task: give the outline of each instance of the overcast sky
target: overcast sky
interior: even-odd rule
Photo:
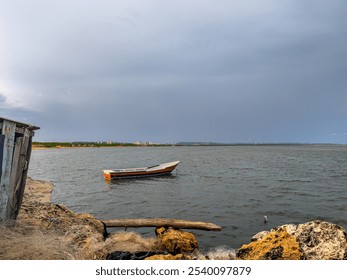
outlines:
[[[153,0],[0,0],[0,116],[41,126],[34,139],[38,141],[147,141],[167,143],[182,141],[246,142],[274,142],[347,143],[347,0],[177,0],[173,1]]]

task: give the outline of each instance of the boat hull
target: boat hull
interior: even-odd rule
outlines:
[[[177,162],[173,162],[161,164],[152,167],[138,168],[119,169],[117,170],[104,170],[104,179],[107,180],[125,179],[138,178],[161,176],[170,175],[175,168],[176,168],[179,163],[179,161],[175,161]]]

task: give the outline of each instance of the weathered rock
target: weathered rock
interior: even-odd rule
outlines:
[[[300,250],[299,244],[296,240],[296,238],[289,234],[286,230],[282,229],[278,229],[267,234],[260,239],[249,244],[243,246],[238,250],[236,255],[238,259],[247,260],[297,260],[304,259],[304,253]]]
[[[307,259],[312,260],[340,260],[347,259],[347,235],[345,230],[341,226],[324,221],[316,220],[294,226],[296,225],[285,225],[280,228],[283,228],[292,235],[296,237],[302,250],[305,254]]]
[[[262,231],[258,233],[251,238],[251,241],[256,241],[262,239],[263,237],[269,233],[269,231]]]
[[[191,253],[198,249],[198,245],[196,237],[192,233],[181,231],[183,230],[178,230],[171,228],[157,228],[155,231],[157,236],[160,240],[164,248],[170,253],[174,254],[187,253]]]
[[[179,254],[175,255],[169,254],[158,254],[160,255],[155,255],[145,258],[145,260],[192,260],[192,257],[189,256],[184,254]]]
[[[247,245],[243,245],[237,252],[237,257],[243,259],[294,259],[323,260],[340,260],[347,259],[347,236],[346,232],[341,226],[323,221],[318,220],[298,225],[290,224],[281,226],[271,230],[269,233],[261,232],[252,237],[253,242]],[[285,247],[289,250],[286,254]]]

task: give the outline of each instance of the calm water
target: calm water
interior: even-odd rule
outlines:
[[[35,150],[32,155],[29,172],[30,177],[54,182],[53,202],[63,204],[76,211],[91,213],[100,219],[123,218],[167,218],[197,220],[216,223],[223,227],[222,232],[191,231],[197,235],[200,246],[205,249],[225,245],[232,248],[238,248],[244,243],[248,243],[251,236],[262,230],[288,223],[301,223],[316,219],[322,219],[339,224],[347,230],[347,146],[232,146],[228,147],[170,147],[102,148]],[[105,183],[101,170],[119,167],[131,167],[144,166],[176,160],[182,160],[173,176],[133,180],[126,180],[111,184]],[[133,229],[147,236],[154,236],[154,229]],[[268,215],[269,223],[263,224],[263,215]]]

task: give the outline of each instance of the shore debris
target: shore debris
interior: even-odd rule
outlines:
[[[198,221],[181,220],[173,219],[113,219],[111,220],[103,220],[102,222],[108,227],[123,227],[127,228],[131,227],[135,228],[142,227],[170,227],[178,229],[193,229],[211,231],[221,231],[222,227],[216,224]]]
[[[28,179],[27,186],[19,218],[15,225],[9,228],[0,227],[0,235],[4,237],[0,239],[0,259],[45,260],[63,259],[90,260],[121,259],[135,258],[139,259],[172,260],[247,259],[276,260],[306,259],[311,260],[347,260],[347,233],[341,226],[324,221],[318,220],[296,225],[291,224],[280,226],[269,231],[263,231],[252,237],[252,242],[242,246],[238,251],[226,248],[209,252],[199,252],[198,240],[193,234],[176,228],[168,227],[157,227],[155,231],[156,235],[150,238],[145,238],[139,234],[132,232],[120,232],[108,233],[105,224],[91,215],[83,213],[76,213],[61,205],[50,203],[50,196],[54,185],[46,182]]]

